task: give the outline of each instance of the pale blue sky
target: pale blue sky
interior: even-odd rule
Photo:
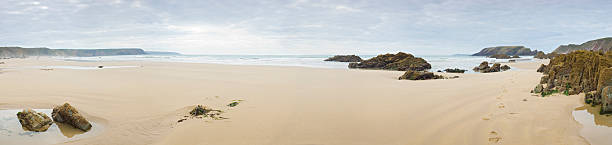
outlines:
[[[109,48],[136,47],[148,50],[174,51],[190,54],[375,54],[402,51],[422,55],[439,54],[474,53],[485,47],[504,45],[523,45],[534,49],[550,51],[562,44],[579,43],[598,38],[612,36],[612,1],[604,0],[433,0],[381,0],[359,1],[294,0],[280,1],[252,0],[182,0],[178,1],[166,0],[147,1],[143,0],[78,0],[56,1],[0,0],[0,46],[48,47],[53,48]]]

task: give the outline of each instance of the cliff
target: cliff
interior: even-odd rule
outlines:
[[[0,57],[18,57],[41,56],[75,56],[84,57],[99,56],[122,55],[138,55],[145,54],[144,50],[136,48],[107,49],[60,49],[38,48],[33,48],[11,47],[0,47]]]
[[[481,51],[472,55],[473,56],[489,56],[497,54],[503,54],[511,56],[517,55],[521,56],[525,56],[526,55],[531,56],[535,55],[538,51],[537,50],[531,51],[531,49],[523,46],[498,46],[496,47],[490,47],[482,49]]]
[[[612,37],[606,37],[608,38],[604,38],[588,41],[579,45],[573,44],[566,45],[562,45],[555,49],[553,52],[560,54],[564,54],[578,50],[600,50],[606,52],[612,49]]]

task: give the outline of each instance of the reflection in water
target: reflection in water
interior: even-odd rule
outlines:
[[[573,112],[574,119],[584,126],[580,132],[581,136],[585,138],[593,145],[607,145],[612,142],[612,138],[609,137],[612,136],[612,116],[608,115],[599,115],[600,106],[594,107],[588,105],[576,108]]]
[[[81,134],[85,133],[87,133],[83,131],[74,127],[70,126],[69,124],[54,122],[58,127],[61,132],[65,137],[72,138],[73,136]]]
[[[47,131],[41,132],[25,131],[22,127],[16,115],[20,110],[14,109],[16,110],[0,110],[0,145],[21,145],[26,144],[31,145],[54,144],[70,141],[76,140],[85,137],[91,136],[98,133],[102,130],[102,127],[94,122],[90,122],[92,125],[92,131],[84,132],[71,126],[67,124],[60,123],[54,122]],[[35,111],[44,113],[51,117],[52,109],[34,109]]]

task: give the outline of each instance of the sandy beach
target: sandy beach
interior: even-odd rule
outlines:
[[[104,126],[99,135],[67,142],[62,144],[102,144],[106,145],[123,144],[191,144],[214,145],[352,145],[429,145],[436,144],[469,145],[504,144],[528,144],[532,145],[563,144],[581,145],[589,143],[579,135],[581,125],[572,118],[572,110],[582,105],[582,97],[558,95],[547,97],[534,96],[529,92],[539,81],[542,74],[535,71],[543,61],[508,63],[514,70],[496,73],[444,74],[448,76],[459,75],[459,79],[412,81],[396,79],[404,72],[398,71],[334,69],[295,67],[226,65],[216,64],[125,61],[113,62],[73,62],[42,58],[4,60],[0,76],[0,109],[16,109],[29,108],[46,109],[68,102],[80,110],[87,118]],[[223,116],[229,118],[223,120],[201,119],[189,119],[182,122],[176,122],[187,114],[191,108],[199,104],[226,111]],[[135,67],[84,70],[68,69],[42,70],[34,66],[131,66]],[[225,106],[236,99],[245,100],[235,107]]]

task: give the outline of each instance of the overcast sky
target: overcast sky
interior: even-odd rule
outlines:
[[[146,50],[173,51],[191,54],[375,54],[402,51],[422,55],[439,54],[474,53],[485,47],[504,45],[522,45],[534,49],[550,51],[562,44],[577,43],[612,35],[612,1],[606,0],[414,0],[373,0],[365,1],[287,0],[272,1],[260,0],[176,0],[158,0],[154,1],[136,0],[80,0],[56,1],[0,0],[0,46],[15,46],[61,48],[142,48]]]

